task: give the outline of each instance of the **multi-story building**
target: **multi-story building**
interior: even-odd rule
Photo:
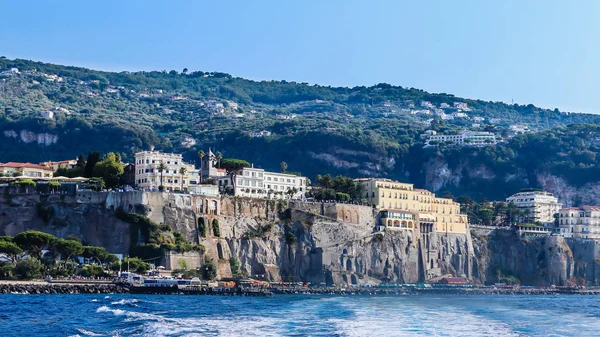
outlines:
[[[600,239],[600,206],[583,206],[579,207],[562,208],[559,212],[559,218],[558,218],[560,230],[559,231],[560,235],[570,238]]]
[[[39,163],[39,165],[48,167],[52,169],[55,173],[59,168],[63,168],[70,169],[76,166],[77,164],[77,160],[75,159],[73,160],[52,161],[43,162]]]
[[[406,213],[406,211],[414,212],[419,220],[430,222],[434,224],[437,232],[458,233],[463,234],[467,232],[467,226],[468,220],[466,215],[460,213],[460,204],[448,198],[438,198],[432,192],[422,189],[418,189],[414,188],[413,184],[398,182],[387,179],[375,178],[361,178],[354,181],[361,183],[365,188],[365,198],[377,208],[383,210],[395,213]]]
[[[219,177],[217,179],[219,188],[223,191],[229,191],[233,189],[233,194],[237,196],[261,198],[283,198],[304,199],[307,186],[307,181],[306,177],[281,173],[268,172],[263,169],[251,167],[243,169],[235,176],[236,182],[234,190],[231,176]]]
[[[161,185],[161,176],[162,178],[162,185],[165,191],[187,190],[191,186],[197,186],[200,182],[199,171],[191,164],[184,163],[181,154],[175,154],[163,153],[156,151],[145,151],[136,153],[135,158],[135,181],[137,186],[147,190],[158,190]],[[167,167],[162,173],[158,166],[163,164]],[[185,168],[186,172],[183,176],[180,173],[181,168]]]
[[[33,178],[53,178],[53,169],[49,167],[30,163],[25,163],[10,162],[3,164],[0,163],[0,172],[3,176],[12,177],[21,176]]]
[[[436,143],[449,143],[454,145],[465,146],[479,146],[494,145],[498,143],[498,139],[495,134],[490,132],[476,131],[464,131],[458,134],[445,135],[439,134],[430,135],[426,141],[426,146],[432,146]]]
[[[559,200],[550,193],[542,191],[522,191],[507,198],[506,202],[515,204],[523,213],[523,215],[520,220],[526,222],[539,222],[546,225],[554,223],[554,214],[558,213],[562,206],[563,205],[557,201]]]

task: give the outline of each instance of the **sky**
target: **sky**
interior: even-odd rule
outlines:
[[[600,1],[510,0],[421,0],[417,1],[389,0],[285,0],[230,0],[196,1],[114,0],[92,1],[53,0],[41,1],[2,1],[0,25],[0,54],[9,58],[20,58],[113,71],[160,70],[220,71],[255,80],[286,80],[336,86],[368,86],[383,82],[440,93],[450,93],[460,97],[534,105],[568,111],[600,113],[600,99],[596,99],[600,74]]]

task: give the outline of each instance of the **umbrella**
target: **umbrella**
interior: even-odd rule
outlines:
[[[61,180],[66,181],[71,180],[68,177],[60,176],[56,177],[54,177],[51,179],[56,180]]]
[[[73,177],[75,178],[71,178],[70,181],[77,182],[85,182],[89,180],[88,178],[80,177]]]

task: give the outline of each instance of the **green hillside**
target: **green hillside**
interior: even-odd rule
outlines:
[[[411,182],[440,191],[451,191],[456,194],[467,193],[477,197],[497,198],[522,187],[535,187],[537,182],[534,176],[542,170],[564,177],[570,183],[580,185],[592,181],[600,166],[596,160],[599,116],[588,114],[570,114],[536,107],[458,98],[449,94],[433,94],[417,89],[381,84],[371,87],[340,88],[282,81],[251,81],[222,73],[194,71],[108,72],[22,60],[0,59],[0,72],[17,67],[20,73],[0,78],[0,162],[58,160],[71,158],[90,151],[119,152],[125,160],[131,160],[134,151],[151,148],[184,153],[187,160],[195,160],[198,149],[211,147],[223,153],[225,157],[241,157],[264,169],[278,170],[280,161],[287,161],[290,171],[299,171],[312,178],[321,172],[354,176],[383,176]],[[485,148],[455,148],[450,146],[424,149],[420,134],[429,129],[448,134],[467,129],[492,131],[505,137],[505,143]],[[442,164],[455,174],[465,178],[438,186],[430,179],[432,167]],[[510,137],[510,125],[528,127],[532,133]],[[494,173],[494,178],[479,175],[472,169],[483,166]],[[272,133],[268,137],[251,137],[251,133],[264,130]],[[469,108],[457,110],[454,103],[466,103]],[[43,111],[52,111],[54,119],[42,117]],[[514,178],[507,183],[507,174]]]

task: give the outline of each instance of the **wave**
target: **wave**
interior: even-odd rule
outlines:
[[[84,335],[89,336],[105,336],[102,334],[94,333],[94,332],[83,329],[78,328],[77,331]]]
[[[113,305],[123,305],[132,304],[134,305],[139,302],[137,299],[121,299],[121,300],[110,303]]]

